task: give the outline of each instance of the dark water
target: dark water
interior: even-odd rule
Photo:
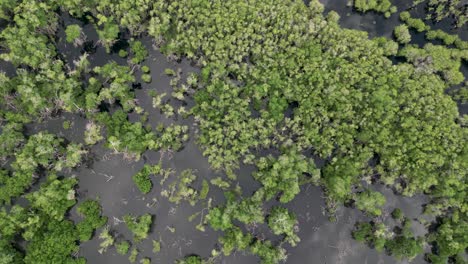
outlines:
[[[364,13],[354,11],[352,7],[347,5],[347,0],[318,0],[326,7],[324,12],[335,11],[340,15],[340,24],[342,27],[360,30],[368,32],[370,38],[383,36],[391,38],[393,33],[393,29],[398,25],[402,23],[399,19],[399,13],[403,11],[409,11],[414,18],[419,18],[424,19],[425,23],[429,25],[433,29],[441,29],[450,34],[457,34],[464,40],[468,40],[467,26],[460,28],[454,28],[450,19],[445,19],[437,23],[434,23],[430,20],[425,20],[425,3],[412,7],[412,0],[393,0],[391,1],[393,5],[397,6],[399,12],[392,14],[390,18],[386,18],[381,14],[371,11]],[[411,29],[413,44],[423,45],[428,42],[424,38],[424,33],[418,33]]]
[[[188,61],[169,61],[158,51],[152,49],[151,40],[147,38],[142,40],[150,52],[150,57],[142,64],[150,66],[153,81],[149,84],[142,83],[142,88],[135,91],[138,102],[149,114],[149,123],[154,127],[161,122],[165,124],[176,123],[190,126],[190,139],[181,151],[176,153],[147,151],[139,161],[126,161],[123,157],[105,148],[102,143],[91,147],[88,166],[83,166],[72,172],[79,178],[78,199],[95,198],[99,200],[103,208],[103,214],[109,217],[108,225],[117,236],[117,240],[131,240],[132,236],[121,221],[125,214],[140,215],[146,213],[154,214],[155,218],[150,236],[136,245],[140,253],[139,257],[150,257],[153,263],[172,263],[177,259],[189,254],[197,254],[203,257],[209,257],[212,249],[216,247],[220,233],[207,228],[205,232],[198,231],[195,227],[199,218],[190,223],[187,218],[194,213],[199,212],[206,206],[202,202],[193,207],[184,202],[179,205],[170,203],[160,195],[161,189],[158,177],[153,177],[153,190],[148,194],[142,196],[130,178],[143,167],[144,163],[155,164],[162,160],[163,168],[174,168],[178,173],[185,169],[194,169],[198,178],[196,186],[200,185],[201,179],[211,179],[222,175],[210,169],[209,163],[195,143],[193,120],[179,118],[175,121],[164,117],[160,112],[152,107],[152,98],[148,96],[148,91],[155,89],[158,93],[167,92],[169,97],[172,89],[169,83],[170,78],[163,73],[165,68],[182,69],[182,79],[190,72],[198,72],[198,68],[192,67]],[[289,255],[286,263],[299,264],[318,263],[322,264],[355,263],[399,263],[392,258],[351,239],[351,231],[356,221],[367,219],[360,211],[349,208],[339,208],[337,222],[333,223],[329,221],[325,213],[323,194],[320,188],[305,184],[297,198],[286,206],[296,213],[298,217],[300,230],[298,234],[302,241],[295,248],[285,245]],[[387,20],[381,15],[370,13],[363,15],[354,13],[343,1],[322,0],[327,11],[334,10],[341,14],[341,26],[368,31],[370,37],[381,36],[391,37],[393,29],[399,22],[396,14]],[[64,114],[60,117],[44,121],[43,123],[28,127],[28,133],[43,130],[47,130],[71,141],[83,143],[83,135],[87,120],[79,115]],[[409,198],[394,195],[390,190],[380,186],[376,186],[387,198],[384,212],[386,221],[392,221],[388,215],[395,208],[401,208],[407,217],[416,218],[422,211],[422,204],[427,202],[427,197],[421,196]],[[100,242],[96,235],[91,241],[82,244],[78,255],[87,258],[88,263],[129,263],[128,256],[119,256],[113,247],[101,255],[98,251]],[[237,172],[239,185],[243,188],[245,195],[251,193],[260,186],[250,177],[253,167],[243,167]],[[125,60],[114,54],[108,55],[100,45],[90,57],[93,66],[103,65],[111,59],[121,64],[126,64]],[[216,258],[216,263],[239,264],[259,263],[259,258],[241,253],[236,253],[231,256]],[[81,55],[83,51],[61,41],[58,48],[69,64]],[[224,199],[221,191],[211,185],[210,195],[213,199],[213,204],[223,203]],[[97,39],[97,35],[91,25],[84,25],[84,29],[89,40]],[[417,235],[424,235],[425,227],[414,220],[413,228]],[[156,254],[152,253],[152,240],[161,240],[161,252]],[[72,120],[72,129],[63,130],[62,124],[64,120]],[[409,7],[408,1],[397,1],[399,11]],[[66,17],[64,23],[83,23]],[[424,263],[421,256],[411,263]],[[72,219],[79,219],[73,209],[71,213]],[[183,102],[174,102],[175,106],[183,105]],[[175,233],[171,232],[169,228],[175,228]],[[187,101],[188,108],[193,102]],[[261,225],[258,230],[265,230]],[[270,233],[264,236],[273,237]],[[63,28],[59,35],[63,36]]]

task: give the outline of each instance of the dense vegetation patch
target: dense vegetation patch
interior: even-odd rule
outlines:
[[[223,233],[219,241],[222,253],[226,256],[237,250],[256,254],[264,264],[287,260],[283,240],[294,246],[299,242],[296,214],[281,206],[268,207],[266,201],[278,200],[278,205],[292,201],[305,183],[321,186],[326,194],[327,212],[332,216],[339,205],[347,204],[363,211],[372,221],[358,223],[353,233],[355,239],[401,259],[412,259],[423,252],[424,243],[430,242],[433,250],[427,253],[427,259],[434,263],[461,262],[468,243],[467,220],[468,131],[465,117],[460,117],[455,103],[444,90],[465,81],[459,67],[468,60],[465,42],[443,32],[431,30],[423,21],[403,11],[399,17],[406,23],[393,31],[400,44],[411,43],[410,29],[427,33],[428,39],[441,39],[447,45],[456,45],[455,49],[429,43],[422,48],[409,44],[398,49],[398,45],[383,38],[370,40],[365,32],[340,28],[335,11],[323,16],[323,6],[316,0],[307,5],[299,1],[220,1],[159,0],[151,1],[24,0],[0,2],[0,16],[8,22],[0,34],[4,50],[0,58],[16,67],[13,74],[0,73],[0,159],[2,166],[0,173],[0,231],[1,261],[8,263],[85,263],[84,259],[74,257],[80,242],[91,239],[94,230],[108,222],[96,200],[86,200],[77,207],[77,213],[84,218],[75,225],[65,217],[76,201],[74,188],[78,180],[69,175],[72,169],[79,166],[87,151],[82,145],[66,141],[50,133],[25,134],[25,125],[67,112],[80,114],[88,119],[83,140],[89,147],[103,141],[106,147],[130,160],[139,160],[146,151],[178,151],[189,136],[188,126],[177,124],[150,126],[147,113],[135,98],[135,91],[139,86],[134,72],[141,72],[141,81],[152,82],[149,68],[141,65],[150,54],[138,37],[146,33],[154,38],[154,44],[170,58],[187,58],[200,66],[201,74],[191,74],[184,83],[179,72],[169,69],[164,72],[171,77],[172,99],[183,105],[175,109],[165,97],[166,93],[152,92],[153,104],[167,119],[191,116],[196,123],[196,139],[212,168],[224,175],[209,182],[225,191],[225,202],[211,206],[207,179],[196,189],[196,172],[188,168],[178,173],[147,164],[132,177],[139,190],[148,195],[153,185],[149,175],[162,174],[161,186],[170,175],[177,175],[160,194],[176,205],[186,202],[193,205],[200,201],[205,205],[197,229],[203,231],[208,226]],[[107,52],[118,52],[120,57],[128,58],[126,66],[111,61],[93,68],[85,51],[71,64],[57,49],[60,11],[93,24],[101,44]],[[384,195],[372,189],[371,184],[382,184],[405,196],[425,193],[430,199],[425,212],[436,217],[432,232],[426,238],[414,236],[410,230],[411,222],[394,210],[394,218],[399,221],[398,232],[389,231],[383,220]],[[119,254],[129,254],[129,261],[135,262],[139,254],[138,247],[117,239],[107,226],[100,233],[100,254],[115,245]],[[138,217],[126,215],[123,220],[138,242],[148,237],[154,217],[146,213]],[[248,197],[235,183],[240,165],[252,165],[257,169],[251,174],[262,186]],[[86,38],[79,24],[64,27],[66,42],[77,47],[85,46]],[[355,7],[361,11],[395,12],[388,1],[354,1]],[[260,239],[251,235],[248,227],[266,224],[275,235],[281,236],[280,243]],[[128,48],[114,50],[122,33],[131,35]],[[178,263],[204,263],[205,259],[191,254]],[[195,105],[185,110],[185,98],[193,98]],[[395,65],[388,55],[397,55],[403,61]],[[214,249],[208,262],[220,255]],[[20,206],[18,198],[25,198],[29,203]],[[437,10],[437,18],[448,16],[441,10]]]
[[[396,6],[393,6],[390,0],[353,0],[353,7],[357,10],[361,12],[374,11],[379,12],[384,14],[386,18],[390,17],[393,13],[397,12],[397,10]]]

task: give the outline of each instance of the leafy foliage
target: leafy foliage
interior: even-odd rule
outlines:
[[[216,207],[211,209],[206,217],[206,219],[212,228],[216,230],[221,230],[223,231],[232,227],[233,226],[232,221],[237,220],[245,224],[264,223],[264,216],[263,203],[264,193],[259,189],[253,196],[237,200],[234,193],[230,192],[225,193],[227,200],[226,205]]]
[[[380,216],[382,213],[381,207],[385,204],[386,200],[384,196],[379,192],[377,192],[369,190],[364,191],[356,194],[355,197],[355,204],[358,209],[362,211],[366,212],[372,216]]]
[[[126,241],[122,241],[116,244],[116,250],[118,254],[122,255],[126,255],[128,252],[130,248],[130,244],[129,242],[125,240]]]
[[[107,251],[107,249],[113,245],[114,245],[115,241],[115,239],[110,230],[108,226],[106,226],[101,232],[99,235],[99,238],[104,241],[102,241],[99,246],[100,246],[98,252],[102,254],[102,253]]]
[[[146,238],[150,229],[151,225],[153,221],[153,216],[149,214],[145,214],[143,215],[138,217],[134,217],[130,215],[126,215],[124,216],[124,220],[128,228],[134,235],[134,239],[137,243],[138,242]]]
[[[81,27],[79,25],[75,24],[74,24],[66,27],[65,32],[66,36],[66,40],[68,43],[72,43],[74,42],[81,37],[82,31]]]
[[[423,252],[422,239],[409,238],[404,236],[399,236],[389,241],[386,244],[386,246],[389,251],[391,255],[398,259],[406,258],[411,260],[415,257]]]
[[[304,174],[308,174],[313,175],[318,178],[320,173],[315,168],[315,166],[312,160],[308,160],[302,155],[293,150],[291,150],[281,155],[276,159],[271,156],[260,158],[256,165],[259,170],[253,174],[254,178],[262,183],[266,196],[267,201],[281,192],[280,202],[285,203],[290,201],[300,192],[299,183],[302,179]]]
[[[299,237],[295,234],[297,230],[297,223],[296,216],[285,208],[281,207],[274,207],[271,212],[268,218],[268,225],[275,235],[279,235],[283,234],[286,236],[285,240],[294,246],[300,241]]]
[[[177,264],[202,264],[203,262],[202,258],[200,256],[196,255],[189,255],[191,256],[187,256],[180,260],[176,261]]]
[[[141,78],[144,82],[149,83],[152,81],[152,78],[150,74],[142,74]]]
[[[377,12],[384,13],[387,18],[391,16],[391,14],[396,12],[397,11],[396,6],[393,6],[390,0],[354,0],[353,3],[354,8],[361,12],[365,12],[370,11],[372,10]]]
[[[406,44],[410,42],[411,40],[411,35],[408,28],[405,24],[403,24],[396,27],[395,27],[394,31],[394,35],[397,41],[402,44]]]
[[[402,209],[397,208],[393,210],[391,214],[393,219],[400,221],[404,219],[404,216],[402,211],[400,210]]]
[[[90,85],[97,87],[98,91],[89,90],[89,92],[86,96],[87,103],[86,107],[89,111],[95,109],[101,102],[105,101],[112,104],[117,100],[120,102],[124,111],[128,111],[135,108],[136,104],[135,103],[134,94],[131,88],[130,83],[135,81],[135,78],[131,72],[131,69],[127,66],[118,65],[116,62],[110,62],[102,66],[94,67],[93,72],[98,74],[100,81],[94,78],[89,80]]]
[[[152,243],[153,247],[152,252],[155,253],[156,253],[160,252],[161,248],[161,244],[160,241],[153,240],[153,245]]]
[[[334,158],[322,171],[324,182],[326,186],[330,196],[334,199],[343,201],[350,197],[350,193],[351,185],[355,183],[357,177],[365,171],[363,169],[365,161],[370,158],[368,153],[363,153],[361,157],[350,157]]]
[[[360,242],[364,242],[375,248],[378,251],[382,251],[384,248],[386,243],[389,236],[388,232],[384,224],[380,223],[377,224],[375,223],[360,222],[356,224],[356,229],[352,232],[353,238]]]
[[[468,7],[462,3],[464,1],[452,1],[434,0],[430,0],[432,1],[427,1],[427,5],[428,13],[426,17],[427,19],[431,19],[435,22],[440,22],[440,21],[450,17],[453,21],[456,27],[460,27],[460,28],[464,26],[468,20]],[[414,0],[412,5],[417,5],[422,2],[426,2],[423,0]]]
[[[85,259],[73,259],[70,255],[78,250],[78,246],[76,242],[77,233],[71,221],[65,220],[61,222],[54,220],[45,225],[45,231],[37,233],[31,241],[27,248],[26,254],[24,258],[24,263],[66,263],[81,264],[85,263]]]
[[[151,262],[152,261],[148,258],[142,258],[140,261],[141,264],[150,264]]]
[[[34,1],[28,0],[16,4],[14,22],[1,32],[0,34],[10,52],[2,54],[1,58],[11,62],[16,65],[25,64],[35,68],[39,67],[44,61],[44,59],[52,59],[55,55],[55,50],[53,46],[48,43],[48,37],[44,34],[39,33],[43,31],[54,34],[57,26],[57,17],[53,12],[51,6]],[[26,38],[28,41],[24,41]]]
[[[430,30],[426,32],[426,38],[429,40],[439,39],[440,40],[446,45],[453,45],[457,48],[461,50],[465,50],[468,49],[468,41],[464,41],[457,35],[453,35],[445,32],[445,31],[439,29],[437,30]]]
[[[118,110],[111,115],[107,113],[100,113],[97,118],[102,123],[106,125],[107,131],[107,146],[115,151],[115,152],[122,153],[131,158],[138,159],[142,153],[148,149],[170,149],[177,150],[181,148],[184,141],[188,140],[187,132],[189,127],[185,126],[175,125],[174,124],[160,130],[158,134],[156,134],[139,122],[132,123],[128,121],[127,113],[121,110]]]
[[[127,119],[127,115],[123,110],[118,110],[112,116],[105,113],[99,116],[99,120],[106,125],[108,135],[107,138],[107,146],[117,152],[122,152],[131,157],[138,159],[141,154],[151,145],[154,144],[154,134],[144,127],[140,122],[130,123]]]
[[[259,240],[256,240],[250,248],[251,252],[254,254],[259,256],[262,264],[270,264],[278,263],[282,261],[286,260],[287,256],[284,249],[282,248],[273,246],[270,241],[267,241],[263,242]]]
[[[392,237],[392,235],[387,229],[383,223],[373,223],[361,222],[356,225],[356,230],[352,234],[354,238],[358,241],[367,243],[380,251],[384,248],[388,251],[389,254],[400,260],[405,259],[411,260],[415,257],[423,252],[423,238],[414,238],[411,229],[411,223],[409,220],[405,220],[401,233]]]
[[[234,250],[245,250],[249,247],[253,240],[253,238],[251,234],[244,234],[240,228],[234,226],[225,231],[224,236],[219,238],[219,240],[222,245],[222,250],[224,255],[227,256],[231,254]]]
[[[149,177],[150,175],[154,175],[159,174],[161,170],[161,166],[160,165],[156,165],[150,166],[152,165],[145,164],[143,168],[136,174],[132,177],[133,180],[137,186],[140,191],[144,194],[146,194],[151,191],[152,185],[152,183]]]
[[[225,172],[230,179],[235,179],[234,171],[242,164],[257,164],[258,170],[254,176],[263,186],[250,197],[238,197],[225,179],[217,178],[212,181],[226,190],[227,202],[210,209],[206,220],[215,230],[224,230],[226,252],[247,247],[265,263],[275,263],[286,258],[284,250],[266,242],[239,235],[233,222],[249,225],[265,222],[264,202],[278,195],[281,202],[289,202],[298,193],[300,183],[307,182],[324,185],[330,204],[355,199],[356,206],[374,216],[381,214],[382,195],[368,191],[352,194],[353,187],[362,190],[362,181],[382,183],[407,196],[424,192],[433,199],[426,209],[442,219],[433,238],[437,249],[428,257],[436,262],[453,259],[466,248],[466,184],[467,171],[466,122],[458,114],[456,105],[444,90],[464,80],[459,68],[466,58],[466,43],[452,36],[433,31],[420,19],[411,18],[409,12],[401,12],[401,19],[406,23],[395,31],[396,38],[403,43],[409,42],[408,28],[426,33],[428,39],[441,39],[445,45],[455,45],[456,49],[429,44],[422,48],[408,45],[397,54],[398,44],[381,38],[370,40],[366,33],[338,27],[339,16],[334,12],[322,17],[323,8],[318,1],[311,1],[308,7],[300,1],[256,0],[236,1],[145,0],[125,1],[47,0],[1,1],[0,16],[8,21],[1,33],[2,59],[17,67],[15,75],[0,74],[0,114],[3,122],[0,149],[1,162],[11,159],[11,168],[0,169],[0,202],[10,203],[24,194],[41,175],[50,175],[49,180],[31,194],[25,195],[32,203],[26,207],[14,206],[2,209],[0,245],[5,252],[5,259],[21,263],[81,263],[85,260],[70,257],[77,250],[77,241],[88,238],[90,227],[74,227],[63,215],[75,202],[73,195],[74,179],[54,177],[80,164],[84,150],[78,144],[69,144],[47,133],[22,137],[23,124],[37,118],[43,119],[61,112],[80,112],[95,120],[85,132],[85,142],[91,146],[101,140],[101,128],[105,127],[107,147],[136,160],[147,150],[179,150],[188,138],[188,127],[177,125],[162,126],[155,132],[141,122],[129,122],[128,112],[141,113],[132,85],[135,81],[132,68],[112,62],[90,69],[86,53],[72,66],[57,52],[55,36],[60,25],[57,13],[61,10],[93,23],[102,45],[110,52],[117,41],[127,30],[135,37],[147,31],[164,52],[172,58],[185,56],[202,66],[200,75],[187,80],[187,86],[179,85],[180,72],[166,71],[173,76],[174,98],[181,101],[194,93],[195,106],[188,111],[181,107],[176,111],[161,95],[154,98],[154,103],[169,117],[191,113],[198,124],[197,139],[213,168]],[[412,258],[421,251],[421,240],[404,233],[393,236],[382,223],[358,224],[353,236],[380,250],[384,248],[399,258]],[[181,174],[181,185],[173,184],[169,198],[176,202],[206,198],[206,181],[198,198],[192,173]],[[452,14],[456,15],[459,23],[464,24],[464,8],[459,8],[459,1],[429,1],[437,20]],[[388,1],[356,0],[353,5],[362,11],[375,10],[389,16],[395,10]],[[277,234],[291,231],[292,216],[276,210],[267,220]],[[137,238],[146,237],[152,219],[127,218],[126,222]],[[141,63],[148,55],[140,40],[130,42],[131,63]],[[109,229],[103,229],[101,252],[115,243]],[[75,24],[65,30],[69,42],[82,36]],[[97,205],[89,206],[90,219],[102,222]],[[26,239],[24,257],[13,238],[19,235]],[[406,62],[393,64],[386,56],[395,55],[406,58]],[[143,192],[150,190],[146,177],[138,177]],[[319,174],[309,156],[324,162]],[[277,156],[258,158],[266,150],[271,150]],[[134,247],[129,260],[135,261],[139,252]],[[288,224],[277,226],[275,219],[286,219]],[[190,257],[186,261],[203,262],[200,257]],[[104,106],[112,106],[109,113],[101,112]]]
[[[178,179],[170,184],[169,189],[169,201],[178,204],[182,201],[188,201],[193,207],[197,201],[198,196],[198,191],[190,186],[197,178],[195,174],[194,174],[192,170],[188,169],[183,171],[179,174]]]
[[[408,27],[414,29],[418,32],[421,32],[429,30],[430,28],[429,26],[425,24],[423,20],[418,18],[412,18],[410,13],[408,11],[404,11],[400,13],[400,20],[401,20],[406,23]]]
[[[208,181],[204,179],[202,182],[202,187],[199,193],[198,199],[203,200],[207,198],[208,194],[210,189]]]
[[[130,44],[130,49],[133,55],[133,57],[131,60],[132,63],[137,64],[141,63],[143,61],[147,58],[148,54],[148,52],[145,47],[141,41],[131,41]]]
[[[51,134],[41,132],[30,137],[22,148],[15,152],[15,160],[11,165],[14,171],[12,174],[4,172],[4,176],[0,180],[0,202],[9,203],[11,198],[21,195],[34,181],[34,176],[39,176],[38,173],[40,168],[52,171],[61,171],[62,169],[75,167],[80,163],[82,153],[80,145],[69,144],[66,148],[61,145],[62,139],[56,137]],[[51,188],[58,185],[52,184]],[[76,179],[75,181],[72,185],[76,185]]]
[[[105,225],[107,221],[107,217],[101,215],[102,208],[97,201],[93,200],[86,200],[77,207],[77,212],[85,219],[78,223],[76,227],[80,237],[80,241],[86,241],[91,239],[94,230],[101,227]]]
[[[84,135],[84,140],[87,145],[93,145],[103,139],[101,132],[102,127],[94,122],[90,122],[86,124]]]
[[[457,211],[451,218],[444,218],[440,224],[437,228],[437,231],[429,236],[429,241],[434,242],[436,246],[435,249],[436,254],[429,254],[429,258],[435,263],[442,263],[447,262],[448,258],[455,256],[459,254],[463,254],[468,246],[468,222],[466,213],[462,213]]]
[[[96,24],[96,30],[98,34],[100,41],[106,49],[107,52],[110,52],[110,49],[116,41],[119,35],[120,31],[119,25],[114,21],[113,17],[107,17],[103,15],[98,15],[98,20]]]
[[[130,263],[134,263],[136,260],[138,256],[139,252],[137,248],[135,247],[133,247],[130,253],[130,255],[128,259],[129,259]]]
[[[75,192],[72,188],[77,184],[77,180],[73,178],[68,178],[63,180],[59,180],[54,177],[50,177],[46,183],[42,184],[40,190],[27,195],[27,197],[31,204],[31,207],[39,210],[48,215],[51,219],[59,221],[63,220],[63,218],[68,209],[73,206],[76,202],[75,197]]]
[[[440,74],[443,79],[450,85],[460,84],[464,80],[464,76],[460,71],[461,61],[464,56],[468,56],[464,52],[454,49],[448,49],[443,46],[427,43],[422,50],[414,46],[408,46],[402,49],[399,54],[405,57],[417,67],[417,70],[427,73],[435,73]]]
[[[2,130],[0,136],[0,160],[4,161],[5,160],[13,155],[16,148],[20,146],[25,140],[25,138],[22,133],[23,125],[19,123],[9,122],[11,123],[6,124],[2,126]]]
[[[76,179],[70,178],[60,180],[54,177],[50,177],[45,183],[41,185],[40,189],[27,195],[27,198],[31,201],[29,207],[22,207],[18,205],[11,207],[8,211],[3,207],[0,212],[0,231],[2,255],[16,263],[50,263],[49,261],[60,263],[85,263],[84,259],[71,257],[78,249],[78,245],[79,233],[71,221],[64,220],[65,213],[68,209],[75,204],[75,200],[73,187],[76,183]],[[19,247],[15,238],[20,235],[24,240],[23,245],[25,252],[24,256],[14,249]]]

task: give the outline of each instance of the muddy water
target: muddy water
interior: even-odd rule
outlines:
[[[399,13],[403,11],[409,11],[413,17],[425,19],[425,3],[412,7],[412,0],[393,0],[391,1],[393,5],[397,6],[398,12],[386,18],[381,14],[371,11],[365,13],[355,12],[351,6],[347,5],[348,1],[334,0],[318,0],[325,6],[325,14],[332,10],[340,14],[340,23],[341,27],[362,30],[368,32],[370,38],[383,36],[391,38],[392,36],[394,27],[402,23],[399,19]],[[436,23],[432,21],[425,20],[425,23],[429,25],[433,29],[441,29],[451,34],[457,34],[464,40],[468,40],[467,30],[466,26],[461,28],[454,28],[449,18]],[[422,45],[427,42],[424,38],[424,33],[416,34],[415,30],[411,30],[413,40],[412,43]]]
[[[393,14],[390,18],[386,19],[383,15],[372,12],[361,13],[353,11],[353,8],[346,3],[349,1],[327,0],[319,0],[326,7],[324,12],[335,11],[340,15],[340,25],[345,28],[356,29],[368,32],[370,38],[383,36],[391,38],[394,27],[400,23],[397,15]],[[398,11],[405,10],[410,7],[412,1],[404,0],[393,0],[392,3],[398,7]]]
[[[80,202],[86,198],[94,198],[99,200],[103,208],[103,214],[109,217],[108,225],[117,237],[117,241],[124,240],[132,240],[132,236],[121,221],[125,214],[141,215],[147,212],[155,216],[151,233],[148,238],[136,245],[140,252],[139,257],[150,257],[154,263],[169,264],[186,255],[197,254],[203,257],[208,257],[212,249],[216,248],[217,238],[221,234],[208,228],[204,233],[194,229],[199,217],[190,224],[188,217],[204,208],[207,203],[199,203],[193,207],[184,202],[179,205],[170,203],[160,195],[162,188],[157,177],[152,178],[154,187],[149,194],[142,196],[130,178],[146,164],[156,164],[161,160],[164,168],[174,168],[177,174],[186,169],[194,169],[198,178],[196,188],[200,185],[201,179],[210,179],[223,175],[210,169],[209,163],[196,144],[194,134],[196,130],[192,119],[168,119],[152,106],[152,100],[148,95],[148,91],[155,90],[159,93],[165,92],[171,95],[170,78],[163,73],[165,68],[181,69],[183,79],[190,72],[200,71],[184,59],[180,62],[170,61],[158,51],[151,48],[151,40],[147,38],[142,40],[150,52],[150,56],[143,64],[150,67],[153,80],[150,84],[142,83],[141,89],[135,91],[138,102],[149,114],[149,124],[154,127],[159,123],[169,124],[173,122],[190,126],[190,139],[181,151],[175,153],[147,151],[139,161],[129,161],[107,149],[101,143],[90,148],[86,164],[73,172],[79,179],[78,193]],[[334,264],[343,263],[399,263],[392,258],[353,240],[350,234],[356,221],[367,219],[360,211],[350,208],[339,208],[336,223],[330,222],[324,212],[325,206],[321,189],[306,184],[297,198],[286,206],[298,215],[300,229],[298,234],[302,241],[295,248],[285,245],[289,255],[287,263],[297,264],[322,263]],[[391,36],[393,28],[399,23],[395,15],[388,19],[374,13],[356,14],[341,1],[323,0],[327,11],[334,10],[341,14],[341,26],[368,31],[370,37],[379,36]],[[45,130],[55,133],[71,141],[83,143],[83,134],[87,120],[78,115],[65,114],[28,128],[27,133]],[[382,186],[374,186],[387,197],[385,211],[386,217],[395,208],[401,208],[407,217],[416,218],[422,211],[422,204],[427,202],[427,197],[421,196],[409,198],[394,195],[390,190]],[[81,245],[79,256],[87,257],[88,263],[129,263],[128,256],[119,256],[113,247],[102,254],[98,252],[100,240],[95,235],[92,240]],[[238,181],[245,195],[250,194],[260,186],[250,177],[253,167],[242,167],[238,172]],[[92,66],[102,65],[111,59],[123,65],[127,62],[115,54],[108,55],[102,47],[98,46],[90,57]],[[259,263],[258,258],[247,254],[236,253],[231,256],[218,258],[215,263],[238,264]],[[85,52],[61,41],[58,47],[69,64]],[[91,25],[65,17],[64,24],[77,23],[83,26],[90,43],[98,37]],[[224,199],[221,191],[212,186],[210,193],[214,204],[222,203]],[[425,227],[414,220],[413,228],[417,235],[424,235]],[[161,252],[154,254],[152,250],[152,240],[161,241]],[[62,124],[66,120],[72,121],[72,128],[64,131]],[[182,102],[171,100],[175,107],[185,104],[192,105],[192,101]],[[397,1],[400,10],[408,8],[407,1]],[[73,220],[80,220],[73,209],[70,213]],[[421,256],[411,263],[424,263]],[[253,232],[259,235],[264,228],[260,227]],[[262,234],[268,237],[274,237],[270,234]],[[141,74],[137,69],[137,77]],[[59,35],[63,36],[63,29]]]

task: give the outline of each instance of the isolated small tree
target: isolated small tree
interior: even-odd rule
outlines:
[[[78,25],[77,24],[73,24],[66,27],[65,32],[66,36],[66,40],[68,43],[72,43],[76,46],[80,46],[84,43],[86,39],[81,27]]]
[[[126,255],[128,252],[130,248],[130,243],[128,241],[124,240],[116,244],[116,250],[119,255]]]
[[[411,40],[411,35],[408,28],[409,27],[404,24],[400,25],[398,25],[394,30],[394,35],[397,41],[402,44],[406,44],[410,42]]]
[[[135,217],[130,215],[126,215],[124,216],[124,220],[129,230],[133,233],[134,237],[134,240],[137,242],[142,240],[145,239],[148,235],[151,225],[153,221],[153,216],[149,214],[145,214],[139,217]]]

